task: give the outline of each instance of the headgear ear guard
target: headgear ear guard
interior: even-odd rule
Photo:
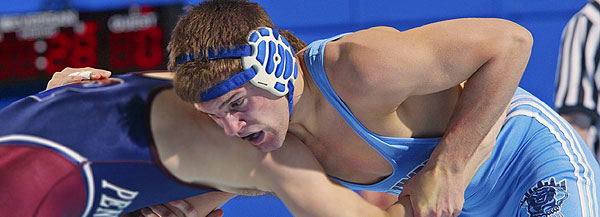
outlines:
[[[298,71],[294,51],[285,38],[279,34],[278,30],[265,27],[261,27],[249,33],[248,40],[248,44],[242,45],[235,48],[219,48],[217,51],[211,50],[206,58],[210,59],[232,58],[241,57],[243,67],[244,71],[236,74],[201,93],[200,102],[208,101],[219,97],[249,81],[254,85],[268,91],[277,96],[283,96],[287,94],[289,105],[289,112],[291,117],[293,102],[294,83],[298,75]],[[195,57],[193,53],[181,55],[177,59],[177,65],[190,61],[196,58],[204,58],[201,56]]]

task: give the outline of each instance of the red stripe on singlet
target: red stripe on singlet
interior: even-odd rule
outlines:
[[[52,150],[46,148],[21,145],[16,144],[0,146],[0,214],[4,215],[10,213],[10,216],[21,216],[25,217],[36,216],[52,217],[57,216],[81,216],[86,204],[86,187],[85,182],[80,172],[80,167]]]

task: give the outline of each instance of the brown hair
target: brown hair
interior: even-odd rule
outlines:
[[[169,56],[168,69],[176,73],[174,83],[176,93],[184,100],[190,102],[197,102],[201,93],[225,79],[243,70],[240,58],[231,58],[211,60],[204,58],[199,58],[176,66],[176,60],[180,55],[191,53],[207,56],[209,50],[214,50],[225,47],[231,48],[247,43],[248,34],[259,27],[275,27],[270,18],[259,4],[242,0],[211,0],[202,2],[196,6],[185,7],[187,12],[180,18],[173,31],[168,46]],[[286,38],[296,52],[307,45],[291,33],[284,30],[279,30],[280,34]]]

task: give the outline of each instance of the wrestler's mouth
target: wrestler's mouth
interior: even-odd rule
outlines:
[[[264,137],[264,132],[262,131],[258,131],[260,132],[253,133],[246,136],[242,137],[242,139],[247,140],[252,144],[256,146],[260,146],[259,145],[262,141]]]
[[[240,137],[245,140],[249,140],[255,138],[257,138],[259,136],[260,130],[259,132],[253,133],[243,137]]]

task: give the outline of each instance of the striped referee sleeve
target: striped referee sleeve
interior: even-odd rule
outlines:
[[[597,123],[600,111],[599,95],[600,87],[600,70],[599,63],[600,55],[598,51],[600,39],[600,0],[596,0],[589,3],[574,16],[570,20],[562,33],[555,93],[555,107],[559,113],[563,113],[580,112],[590,117],[593,124]]]
[[[587,144],[595,154],[596,158],[600,161],[600,124],[598,120],[600,112],[599,94],[600,90],[600,54],[599,50],[600,32],[600,0],[596,0],[590,2],[575,15],[570,19],[561,36],[561,45],[559,54],[558,69],[555,88],[555,107],[560,114],[572,113],[576,112],[588,116],[592,121],[592,125],[588,130],[587,138],[583,138]]]

